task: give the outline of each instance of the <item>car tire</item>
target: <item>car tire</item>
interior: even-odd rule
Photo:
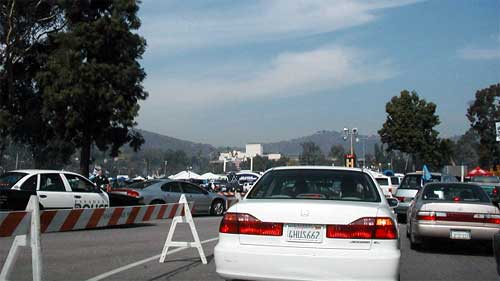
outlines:
[[[220,199],[217,199],[213,201],[212,204],[210,211],[211,215],[219,216],[223,215],[225,210],[224,201]]]
[[[423,248],[424,241],[421,239],[423,238],[419,238],[413,234],[410,230],[410,247],[412,250],[416,250],[418,251],[423,249],[424,247]]]
[[[156,200],[152,200],[149,205],[165,204],[167,203],[162,200],[154,199]]]

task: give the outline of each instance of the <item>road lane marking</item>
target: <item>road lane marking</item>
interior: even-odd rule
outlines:
[[[87,280],[88,281],[97,281],[101,280],[110,276],[140,265],[160,258],[161,254],[156,255],[133,263],[120,267],[108,272],[99,275]],[[191,248],[185,247],[182,247],[169,251],[167,255],[169,255]],[[201,240],[201,244],[204,244],[218,240],[218,237],[217,237],[206,240],[202,241]]]

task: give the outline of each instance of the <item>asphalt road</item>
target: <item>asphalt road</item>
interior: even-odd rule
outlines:
[[[213,257],[213,249],[217,242],[217,234],[220,217],[196,217],[195,222],[200,238],[204,242],[203,247],[208,260],[208,265],[203,265],[198,257],[196,249],[186,249],[171,253],[164,264],[159,264],[158,259],[170,225],[170,220],[132,226],[68,232],[42,234],[42,243],[44,280],[210,280],[222,280],[216,275]],[[495,262],[490,249],[483,245],[456,243],[432,243],[425,252],[410,250],[409,242],[405,235],[405,226],[401,224],[402,244],[401,280],[499,280],[495,270]],[[27,248],[22,250],[13,273],[12,280],[31,280],[31,255]],[[180,225],[173,239],[187,241],[193,240],[187,225]],[[13,238],[0,238],[0,263],[4,262]]]

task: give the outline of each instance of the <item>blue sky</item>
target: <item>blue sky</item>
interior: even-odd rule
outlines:
[[[357,127],[362,134],[376,134],[385,120],[385,104],[403,89],[416,90],[421,97],[436,104],[441,123],[437,128],[443,137],[462,134],[470,127],[465,115],[469,102],[473,100],[476,91],[500,82],[500,0],[467,1],[463,0],[421,1],[288,0],[236,1],[225,0],[195,1],[143,0],[140,12],[142,26],[139,32],[149,43],[141,63],[148,74],[144,84],[150,98],[142,102],[137,122],[139,128],[179,138],[218,145],[240,145],[250,142],[265,142],[285,140],[310,134],[320,130],[340,130],[344,127]]]

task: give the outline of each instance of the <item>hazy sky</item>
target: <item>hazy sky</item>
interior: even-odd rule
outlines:
[[[142,62],[148,76],[143,84],[151,96],[141,104],[138,120],[139,128],[179,138],[218,145],[240,145],[250,142],[265,142],[283,140],[310,134],[320,130],[340,130],[344,127],[357,127],[362,134],[375,134],[385,120],[385,103],[403,89],[416,90],[421,97],[437,104],[441,123],[438,128],[442,136],[462,134],[470,126],[465,116],[466,110],[476,91],[495,83],[500,83],[500,0],[464,1],[459,0],[439,1],[370,1],[338,0],[187,1],[145,0],[141,5],[142,28],[138,31],[146,38],[148,46]]]

